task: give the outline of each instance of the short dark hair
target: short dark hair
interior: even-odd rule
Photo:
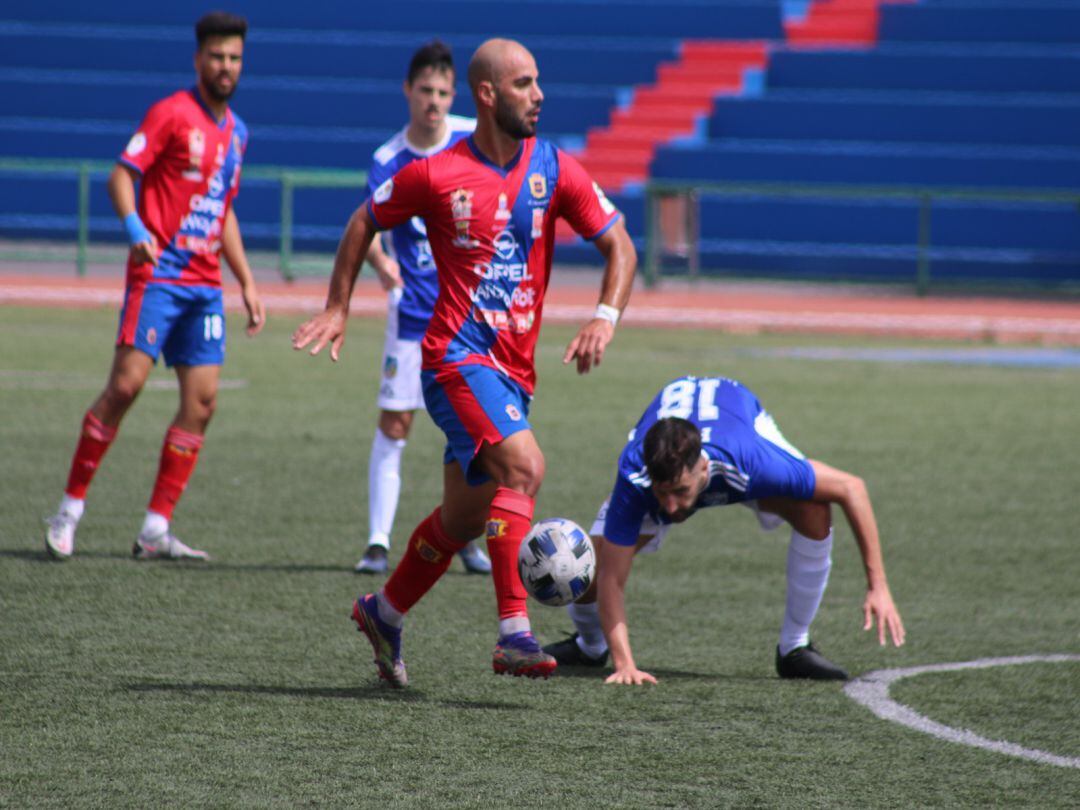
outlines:
[[[238,36],[243,40],[246,36],[248,25],[247,20],[243,17],[222,11],[214,11],[208,13],[198,20],[195,26],[196,41],[200,48],[209,37],[217,37]]]
[[[433,68],[440,72],[455,72],[451,48],[439,39],[435,39],[421,46],[414,54],[409,65],[407,77],[407,81],[410,85],[420,73],[429,68]]]
[[[650,427],[645,436],[643,446],[645,464],[652,483],[668,484],[678,480],[685,470],[692,469],[700,457],[702,444],[701,434],[697,426],[688,420],[676,417],[668,417],[659,420]]]

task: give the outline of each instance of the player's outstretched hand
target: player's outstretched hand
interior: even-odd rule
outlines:
[[[347,312],[336,308],[329,308],[319,313],[297,328],[292,337],[293,349],[300,350],[314,342],[309,354],[316,355],[329,343],[331,360],[336,362],[339,358],[341,348],[344,342]]]
[[[864,616],[864,630],[871,630],[874,625],[875,616],[877,620],[879,645],[886,645],[886,631],[890,635],[894,645],[898,647],[904,644],[905,638],[905,632],[901,618],[888,588],[884,586],[868,590],[863,604]]]
[[[249,337],[255,336],[263,329],[266,319],[265,309],[257,290],[253,284],[242,290],[243,301],[248,314],[248,323],[245,331]]]
[[[609,321],[599,318],[594,318],[581,328],[578,333],[568,346],[563,359],[563,363],[567,364],[576,358],[577,362],[577,370],[579,374],[585,374],[594,366],[600,365],[606,347],[612,339],[614,334],[614,327]]]
[[[605,679],[605,684],[623,684],[632,685],[655,684],[658,682],[654,676],[635,667],[624,669],[618,669]]]

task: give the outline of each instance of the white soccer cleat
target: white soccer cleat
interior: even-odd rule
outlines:
[[[74,549],[74,541],[75,531],[78,523],[77,519],[66,512],[61,511],[46,520],[47,526],[45,536],[46,551],[55,559],[66,559],[72,556]]]
[[[210,559],[207,552],[190,548],[170,533],[166,532],[154,537],[148,537],[142,534],[139,535],[133,547],[132,552],[134,558],[139,560],[162,559],[174,560],[179,559],[190,559],[206,561]]]

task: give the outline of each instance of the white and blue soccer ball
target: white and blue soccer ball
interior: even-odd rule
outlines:
[[[573,521],[561,518],[551,518],[536,523],[522,542],[519,551],[518,565],[520,578],[529,594],[544,605],[561,606],[574,601],[587,590],[595,575],[595,551],[589,535]]]

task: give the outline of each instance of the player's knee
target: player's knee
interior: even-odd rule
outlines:
[[[541,452],[523,453],[516,456],[506,468],[504,480],[499,484],[534,497],[542,484],[546,470],[546,462]]]
[[[131,377],[119,377],[109,381],[107,386],[101,397],[101,405],[107,416],[123,415],[133,403],[141,391],[142,387],[142,381]]]

